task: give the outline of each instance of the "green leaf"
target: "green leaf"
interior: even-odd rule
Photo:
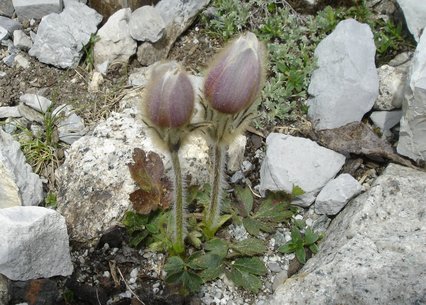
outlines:
[[[309,248],[313,254],[316,254],[318,251],[319,250],[317,245],[314,243],[315,244],[311,244],[309,247]]]
[[[149,231],[141,231],[143,232],[139,232],[132,235],[129,240],[129,243],[131,247],[135,247],[135,248],[139,246],[142,241],[145,240],[149,233],[147,232]]]
[[[293,185],[292,193],[292,197],[295,197],[303,195],[305,193],[303,189],[296,185]]]
[[[248,233],[254,236],[258,236],[260,232],[260,225],[259,221],[256,220],[249,217],[245,218],[243,218],[242,222],[244,226]]]
[[[302,230],[303,229],[306,227],[306,222],[302,219],[294,219],[293,221],[295,226],[300,229]]]
[[[291,236],[292,240],[294,243],[298,243],[303,240],[302,237],[302,236],[298,228],[296,227],[292,227],[291,232]]]
[[[199,232],[194,230],[195,231],[191,231],[187,236],[190,242],[194,247],[198,249],[202,247],[201,246],[202,242],[200,238],[203,235]]]
[[[158,227],[154,224],[148,223],[146,226],[146,230],[151,234],[155,234],[159,233]]]
[[[300,247],[295,250],[295,254],[297,259],[300,263],[305,264],[306,262],[306,253],[304,247]]]
[[[272,200],[264,200],[260,206],[257,212],[255,213],[254,218],[267,222],[274,222],[278,223],[289,219],[293,216],[293,212],[288,209],[288,205],[282,202],[276,203],[272,202]]]
[[[233,267],[241,271],[242,272],[246,272],[257,275],[263,275],[267,273],[267,269],[264,264],[259,258],[255,257],[242,257],[244,258],[239,258],[235,260]]]
[[[218,238],[214,238],[205,243],[205,250],[211,252],[209,253],[215,254],[222,258],[226,257],[228,253],[228,248],[229,250],[227,243],[223,240]]]
[[[315,243],[319,239],[319,235],[312,230],[311,228],[307,228],[305,231],[304,237],[305,243],[303,243],[307,246],[308,246]]]
[[[215,267],[206,269],[200,272],[199,275],[203,280],[205,282],[211,281],[219,277],[220,277],[220,275],[224,273],[224,267],[222,265]]]
[[[235,268],[232,268],[230,272],[226,272],[226,276],[233,282],[238,286],[250,291],[254,293],[258,293],[262,286],[262,283],[260,279],[255,275],[245,272],[243,272]]]
[[[260,240],[255,238],[249,238],[238,242],[234,244],[230,244],[230,247],[234,250],[245,256],[251,256],[260,255],[266,252],[268,250],[267,249],[263,241]]]
[[[173,257],[168,258],[167,262],[164,267],[164,270],[168,273],[173,274],[171,273],[176,273],[184,270],[185,263],[184,262],[180,257],[176,256],[171,256]]]
[[[290,241],[288,242],[282,246],[278,248],[278,251],[286,254],[291,253],[295,251],[297,247],[296,246],[292,241]]]
[[[253,197],[252,193],[249,188],[246,187],[244,188],[240,186],[236,186],[235,189],[235,194],[238,200],[239,201],[243,204],[245,212],[243,216],[248,216],[251,211],[253,207]]]
[[[190,293],[194,293],[198,292],[200,288],[203,283],[203,279],[197,274],[191,271],[184,271],[182,275],[181,280],[182,282],[184,287],[190,291]]]
[[[136,231],[143,230],[145,230],[145,227],[148,222],[150,216],[146,215],[142,215],[131,211],[127,211],[125,215],[123,221],[123,223],[130,234],[131,234]]]
[[[201,252],[201,255],[196,255],[195,257],[193,254],[189,260],[188,265],[191,269],[197,270],[201,270],[205,269],[218,267],[221,263],[223,259],[223,258],[215,254],[211,253],[203,254]]]

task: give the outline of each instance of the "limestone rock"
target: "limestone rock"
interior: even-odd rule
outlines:
[[[400,6],[402,10],[409,30],[414,37],[417,42],[419,42],[422,30],[426,27],[426,2],[422,1],[414,0],[397,0],[398,5]]]
[[[424,282],[426,275],[426,263],[425,259],[426,247],[426,188],[426,173],[398,165],[390,164],[382,175],[375,181],[370,190],[351,201],[346,207],[332,222],[321,245],[318,253],[310,259],[297,275],[289,279],[278,288],[273,298],[266,304],[275,305],[336,305],[340,304],[351,305],[367,304],[384,305],[408,305],[425,303],[426,289]]]
[[[129,30],[129,21],[131,14],[131,10],[128,8],[123,8],[111,16],[98,32],[97,35],[100,39],[95,43],[94,50],[95,67],[103,66],[106,62],[107,66],[113,63],[128,63],[129,58],[136,53],[137,44],[130,35]]]
[[[148,41],[154,43],[161,39],[165,33],[165,23],[160,14],[155,7],[149,6],[144,6],[134,11],[131,15],[129,23],[130,34],[135,40],[142,41]]]
[[[13,33],[13,44],[18,48],[23,50],[27,50],[31,48],[32,46],[32,42],[30,37],[26,35],[24,31],[20,30],[15,30]]]
[[[51,13],[60,13],[62,9],[62,1],[58,0],[12,0],[17,16],[21,19],[40,19],[45,16]]]
[[[342,209],[349,201],[351,199],[357,195],[362,191],[362,187],[360,183],[349,174],[343,174],[328,182],[323,188],[318,195],[315,202],[315,211],[317,214],[334,215],[338,214]]]
[[[228,154],[229,152],[229,157],[227,161],[227,167],[228,171],[233,172],[235,172],[240,169],[241,166],[244,160],[244,157],[245,147],[247,143],[247,139],[245,135],[241,135],[237,137],[236,137],[234,141],[229,145]]]
[[[0,27],[1,27],[7,30],[9,35],[12,35],[15,30],[19,30],[22,29],[22,25],[17,21],[3,16],[0,16]]]
[[[276,191],[284,191],[290,194],[294,186],[298,186],[304,190],[305,194],[296,198],[295,204],[306,207],[313,203],[316,195],[327,182],[335,177],[345,162],[345,156],[323,147],[308,139],[296,137],[275,133],[271,133],[266,140],[267,146],[266,155],[261,166],[260,179],[260,188],[262,192],[267,190]]]
[[[406,82],[409,64],[405,64],[398,67],[393,67],[389,65],[384,65],[377,69],[379,77],[379,95],[375,103],[373,108],[377,110],[390,110],[397,109],[401,108],[403,99],[403,94]]]
[[[137,54],[138,61],[145,66],[151,65],[155,62],[166,58],[172,46],[176,40],[192,23],[200,11],[206,7],[210,0],[161,0],[155,7],[160,14],[165,23],[166,29],[164,38],[153,44],[146,42],[142,44],[138,49]]]
[[[380,128],[383,132],[390,129],[399,123],[402,116],[402,111],[400,110],[396,110],[394,111],[376,111],[371,113],[370,118],[376,126]]]
[[[101,22],[102,16],[92,9],[79,2],[70,1],[66,2],[65,9],[59,14],[53,13],[43,18],[38,28],[38,31],[33,46],[29,52],[30,56],[37,57],[40,62],[53,65],[60,68],[72,68],[77,66],[82,56],[81,49],[89,42],[91,34],[97,33],[97,25]]]
[[[59,139],[64,142],[68,144],[72,144],[73,143],[85,135],[87,131],[84,123],[83,119],[76,114],[71,106],[67,105],[65,106],[60,106],[51,113],[54,115],[62,118],[58,120],[57,127],[58,127]]]
[[[50,100],[40,95],[34,94],[25,94],[20,96],[20,101],[26,105],[39,112],[44,113],[48,110],[52,103]]]
[[[12,207],[10,208],[0,209],[0,221],[3,225],[0,228],[0,244],[5,246],[0,247],[0,272],[12,280],[24,281],[29,279],[42,278],[47,278],[58,275],[67,276],[71,274],[73,270],[69,249],[68,235],[64,218],[54,210],[40,207]]]
[[[119,10],[123,8],[129,8],[133,11],[142,6],[147,5],[154,5],[160,1],[158,0],[89,0],[90,6],[91,7],[104,16],[104,20],[106,20],[112,15]]]
[[[0,206],[6,206],[10,205],[8,198],[13,200],[13,205],[17,205],[16,191],[19,190],[19,200],[21,204],[26,206],[39,204],[43,199],[43,194],[42,183],[38,175],[33,173],[31,167],[27,163],[18,143],[11,136],[0,129],[0,172],[2,173],[1,177],[6,177],[0,180]],[[3,190],[10,190],[12,193],[3,193]]]
[[[13,13],[14,13],[14,9],[13,5],[12,0],[3,0],[1,1],[0,2],[0,15],[3,15],[7,17],[12,17]]]
[[[118,113],[114,113],[105,121],[96,126],[92,134],[88,135],[73,143],[67,151],[65,163],[57,170],[58,186],[58,211],[66,218],[71,238],[79,242],[95,243],[102,233],[121,220],[125,213],[131,206],[128,195],[135,190],[136,186],[130,175],[127,164],[133,162],[132,157],[133,149],[138,147],[147,151],[154,151],[160,154],[165,162],[165,167],[168,172],[171,167],[170,161],[158,147],[152,142],[151,137],[147,135],[147,128],[137,117],[136,104],[140,102],[140,93],[136,92],[125,96],[123,103],[129,107]],[[209,158],[208,149],[205,140],[199,137],[193,137],[181,148],[182,167],[189,176],[189,184],[202,184],[208,181],[209,177],[208,162]]]
[[[0,107],[0,119],[2,119],[12,117],[21,117],[21,115],[17,106],[11,106],[13,107],[7,106],[2,106],[4,107]]]
[[[4,28],[0,26],[0,42],[8,38],[9,34],[7,30]]]
[[[426,75],[426,34],[423,33],[414,55],[409,76],[409,88],[407,89],[403,103],[403,116],[400,122],[400,136],[397,148],[397,152],[416,161],[419,160],[426,160]]]
[[[358,22],[352,19],[348,19],[340,22],[332,33],[325,38],[318,46],[315,51],[319,68],[313,72],[308,91],[314,97],[307,102],[309,106],[308,114],[317,129],[330,129],[340,127],[352,122],[359,122],[365,113],[371,109],[378,95],[379,82],[375,65],[375,46],[370,26]]]

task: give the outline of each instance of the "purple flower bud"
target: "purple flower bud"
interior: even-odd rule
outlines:
[[[165,128],[178,128],[190,123],[191,118],[194,108],[195,95],[193,87],[188,76],[176,62],[164,62],[153,68],[151,75],[151,79],[146,89],[145,96],[145,114],[150,121],[158,127]]]
[[[237,113],[249,107],[256,99],[260,92],[264,80],[265,60],[265,50],[263,44],[259,42],[255,34],[248,32],[234,41],[227,47],[217,55],[206,76],[204,86],[204,96],[210,104],[212,108],[222,113],[231,114]]]

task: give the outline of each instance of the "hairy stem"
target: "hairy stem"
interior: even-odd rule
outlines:
[[[213,237],[218,228],[218,224],[221,210],[220,206],[221,202],[222,188],[222,183],[224,167],[225,149],[225,145],[220,142],[214,145],[213,160],[212,180],[211,199],[210,206],[208,210],[208,214],[206,218],[207,231],[208,237]]]
[[[171,157],[175,179],[174,191],[175,197],[175,202],[173,212],[174,237],[173,244],[174,251],[179,254],[184,252],[184,209],[183,186],[183,182],[180,163],[177,149],[169,151],[171,152]]]

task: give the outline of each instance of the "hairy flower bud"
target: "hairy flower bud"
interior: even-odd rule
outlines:
[[[265,50],[263,44],[259,42],[255,34],[248,32],[234,41],[221,52],[217,55],[206,76],[204,86],[204,95],[211,107],[219,112],[229,114],[235,114],[247,108],[253,104],[260,92],[264,78],[265,62]]]
[[[154,125],[161,128],[176,128],[184,126],[190,123],[191,117],[194,109],[195,95],[193,87],[188,76],[176,62],[164,62],[153,68],[151,75],[151,79],[146,89],[145,96],[145,115],[151,122]]]

